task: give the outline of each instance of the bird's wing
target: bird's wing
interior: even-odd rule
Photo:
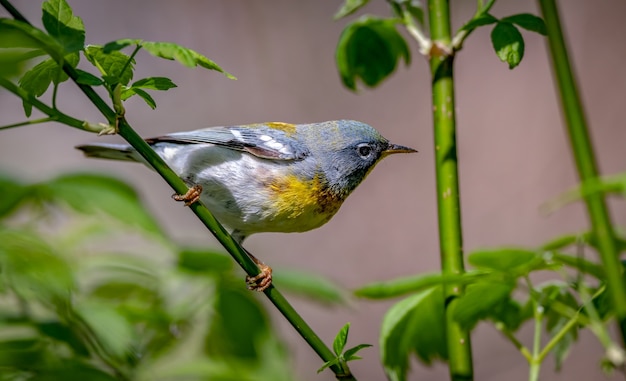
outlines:
[[[245,126],[213,127],[185,132],[179,132],[145,140],[150,144],[165,142],[185,144],[196,144],[209,143],[241,151],[245,151],[258,157],[277,160],[300,160],[307,156],[309,152],[305,145],[293,138],[293,132],[275,128],[280,123],[270,123]]]

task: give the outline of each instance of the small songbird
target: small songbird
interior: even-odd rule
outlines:
[[[352,191],[359,185],[378,162],[388,154],[417,152],[413,149],[391,143],[369,125],[352,119],[299,125],[275,122],[239,126],[213,127],[192,131],[175,133],[145,140],[156,152],[191,188],[185,196],[173,196],[190,204],[200,199],[219,221],[232,231],[232,237],[241,244],[248,235],[261,232],[302,232],[317,228],[329,221]],[[146,163],[142,156],[128,144],[102,144],[76,146],[89,157],[142,162]],[[261,269],[261,275],[247,278],[248,288],[262,291],[271,285],[271,268],[248,253]]]

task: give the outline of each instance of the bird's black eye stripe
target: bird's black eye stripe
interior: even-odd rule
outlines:
[[[357,150],[358,154],[362,157],[367,157],[371,154],[372,150],[372,147],[369,145],[364,143],[357,146]]]

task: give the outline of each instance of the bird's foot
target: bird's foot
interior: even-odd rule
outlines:
[[[185,201],[185,206],[189,206],[195,202],[199,201],[202,190],[202,186],[197,184],[189,188],[187,192],[183,195],[176,194],[172,195],[172,198],[177,201]]]
[[[259,261],[257,264],[261,272],[255,276],[246,276],[246,280],[247,288],[254,291],[262,292],[268,288],[272,283],[272,268],[263,263]]]

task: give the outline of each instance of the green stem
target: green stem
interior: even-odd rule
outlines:
[[[94,90],[91,86],[80,84],[76,81],[78,75],[75,69],[65,62],[62,68],[113,126],[118,122],[119,133],[155,170],[177,193],[182,194],[186,193],[188,188],[185,184],[132,128],[123,117],[119,117]],[[320,357],[324,361],[331,361],[336,358],[333,353],[274,286],[270,286],[264,293],[295,329]],[[249,257],[244,250],[230,235],[202,203],[196,202],[189,207],[245,271],[249,275],[253,276],[259,274],[259,269]],[[334,365],[330,367],[338,380],[355,380],[347,366]],[[14,18],[29,23],[7,0],[0,0],[0,4],[4,6]],[[35,107],[44,106],[40,101],[31,102]],[[25,96],[29,99],[34,98],[27,93]],[[0,79],[0,85],[4,86],[2,77]]]
[[[454,85],[453,78],[453,55],[445,53],[450,49],[433,49],[430,59],[432,87],[435,157],[439,227],[440,250],[442,273],[449,276],[464,274],[459,188],[455,121]],[[470,337],[469,332],[461,327],[452,316],[453,309],[463,291],[463,284],[444,285],[447,349],[448,347],[450,376],[452,380],[473,380],[473,369]],[[433,44],[439,47],[451,46],[450,17],[448,0],[428,0],[429,10],[430,33]]]
[[[529,365],[532,361],[533,356],[527,348],[516,338],[512,332],[505,327],[503,323],[496,323],[495,325],[496,329],[502,333],[520,352],[529,363]]]
[[[0,130],[3,130],[22,126],[27,125],[31,125],[44,123],[48,122],[55,121],[55,118],[50,117],[46,117],[46,118],[37,119],[24,121],[25,122],[20,122],[12,124],[1,126],[0,125]]]
[[[570,63],[561,27],[558,11],[555,0],[539,0],[542,15],[546,23],[548,35],[548,40],[554,72],[556,77],[568,133],[578,172],[581,182],[596,179],[598,175],[598,170],[585,116]],[[610,217],[603,194],[590,194],[585,196],[585,202],[600,256],[605,270],[608,289],[619,325],[623,344],[626,344],[626,288],[622,277],[623,267],[620,262],[618,247]]]
[[[535,315],[535,324],[534,331],[533,348],[533,352],[532,359],[530,363],[529,376],[529,381],[537,381],[539,378],[540,369],[541,365],[541,361],[538,360],[538,356],[540,351],[540,347],[542,323],[542,319],[543,313],[537,313],[538,309],[539,310],[538,306],[534,303]]]

